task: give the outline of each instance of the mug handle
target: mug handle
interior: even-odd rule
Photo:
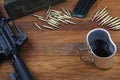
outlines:
[[[90,53],[92,53],[90,48],[88,44],[86,43],[82,43],[79,48],[79,54],[81,61],[82,61],[86,63],[93,63],[94,62],[93,55]]]

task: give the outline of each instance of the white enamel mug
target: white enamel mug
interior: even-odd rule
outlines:
[[[112,40],[110,35],[108,31],[104,29],[100,28],[97,28],[92,30],[87,34],[86,41],[87,39],[87,44],[83,44],[81,48],[80,46],[80,57],[82,61],[94,63],[98,68],[102,69],[106,69],[111,68],[113,64],[113,60],[114,56],[116,53],[116,46]],[[88,52],[85,52],[86,51]]]

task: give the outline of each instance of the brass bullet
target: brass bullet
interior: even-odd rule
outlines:
[[[64,16],[60,15],[58,16],[53,16],[59,19],[65,19]]]
[[[110,23],[118,19],[118,17],[116,17],[114,18],[110,21]]]
[[[48,15],[49,14],[51,10],[51,6],[49,6],[48,11],[47,9],[46,15]]]
[[[105,10],[106,12],[107,7],[104,7],[99,13],[98,15],[101,15]]]
[[[53,16],[57,16],[62,15],[62,12],[54,10],[51,10],[50,15]]]
[[[55,10],[51,10],[51,12],[57,13],[61,14],[63,12]]]
[[[105,12],[104,12],[99,15],[98,14],[96,19],[98,19],[108,13],[109,14],[106,10]]]
[[[49,18],[54,20],[57,21],[59,20],[51,16],[49,16]]]
[[[116,30],[120,30],[120,25],[118,26],[116,26],[109,29]]]
[[[120,19],[116,19],[118,20],[111,22],[111,24],[116,24],[114,23],[120,22]]]
[[[47,22],[50,23],[52,25],[58,26],[58,24],[50,20]]]
[[[116,23],[113,25],[120,25],[120,22]]]
[[[98,10],[95,14],[92,19],[93,22],[98,15],[100,11]]]
[[[71,17],[65,14],[63,14],[64,18],[67,19],[71,19]]]
[[[47,22],[47,20],[42,18],[37,18],[42,21]]]
[[[116,26],[113,28],[120,28],[120,25]]]
[[[53,22],[55,24],[61,24],[57,21],[52,19],[50,19],[47,21]]]
[[[63,8],[62,7],[63,12],[67,15],[69,15],[67,11]]]
[[[118,19],[118,17],[116,17],[112,19],[107,23],[109,23],[108,26],[113,25],[110,23]]]
[[[67,22],[74,25],[77,24],[69,20],[64,20]]]
[[[54,28],[49,26],[43,25],[43,27],[49,29],[54,30]]]
[[[34,17],[40,18],[44,18],[44,17],[39,15],[33,14]]]
[[[58,19],[59,21],[63,23],[68,24],[67,22],[61,19]]]
[[[34,24],[38,29],[42,31],[42,28],[35,22]]]
[[[107,18],[108,20],[110,16],[109,14],[108,16],[104,18],[104,19],[100,21],[99,25],[100,25],[105,22],[106,22]]]
[[[104,25],[108,24],[108,21],[112,19],[112,16],[108,16],[110,17],[100,25]]]
[[[50,22],[48,22],[49,25],[57,28],[59,27],[57,25]]]
[[[109,25],[110,26],[112,27],[120,25],[120,22],[117,23]]]
[[[49,12],[46,17],[46,21],[50,16],[50,12]]]
[[[107,17],[108,13],[105,14],[97,20],[95,21],[98,22],[104,18]]]
[[[66,10],[69,16],[72,17],[70,12],[66,7]]]

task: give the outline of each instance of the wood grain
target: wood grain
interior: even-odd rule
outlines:
[[[101,9],[106,6],[107,6],[109,11],[111,15],[120,17],[119,12],[120,14],[120,1],[118,0],[97,0],[97,2],[93,5],[88,14],[86,18],[82,19],[78,18],[74,18],[72,21],[76,22],[78,24],[74,25],[68,25],[62,24],[59,28],[55,30],[51,30],[45,29],[43,31],[39,31],[34,25],[34,22],[36,22],[40,25],[47,24],[40,21],[33,17],[32,14],[16,20],[16,22],[22,29],[27,35],[29,37],[29,41],[22,47],[21,56],[26,64],[32,75],[34,79],[35,80],[120,80],[120,52],[120,35],[119,37],[120,31],[111,31],[107,28],[104,28],[109,31],[114,42],[116,43],[117,47],[117,52],[114,58],[114,64],[112,68],[108,70],[101,70],[97,68],[93,65],[87,65],[80,61],[78,48],[81,43],[85,43],[86,41],[86,36],[89,31],[94,28],[100,27],[102,26],[98,26],[98,24],[94,22],[90,22],[92,17],[96,11],[96,10]],[[5,60],[4,62],[0,63],[0,80],[9,80],[8,74],[15,71],[12,68],[10,60]],[[70,11],[72,11],[78,0],[67,0],[67,2],[54,6],[52,8],[57,10],[61,10],[62,6],[64,8],[69,8]],[[44,15],[44,14],[47,10],[48,9],[44,9],[33,14],[39,14]]]

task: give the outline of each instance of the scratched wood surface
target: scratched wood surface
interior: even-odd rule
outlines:
[[[16,22],[22,29],[27,35],[29,37],[29,41],[22,47],[22,50],[20,55],[23,59],[25,63],[30,71],[34,79],[35,80],[120,80],[120,52],[119,54],[120,48],[120,31],[111,31],[107,28],[104,28],[109,31],[114,42],[116,43],[117,47],[117,52],[114,58],[114,64],[112,68],[108,70],[101,70],[97,68],[93,65],[87,65],[80,61],[78,48],[81,43],[85,43],[86,41],[86,36],[89,31],[94,28],[100,27],[97,23],[93,22],[91,22],[91,19],[93,15],[96,11],[97,10],[104,8],[105,6],[108,7],[108,12],[109,10],[110,14],[116,17],[117,15],[120,19],[120,1],[118,0],[97,0],[97,1],[92,7],[89,12],[87,17],[84,19],[77,18],[73,18],[72,21],[76,22],[76,25],[74,25],[68,24],[70,25],[61,24],[60,27],[55,30],[42,29],[44,31],[40,31],[34,26],[34,22],[36,22],[40,25],[47,24],[40,21],[33,17],[32,14],[16,20]],[[14,72],[10,60],[5,60],[4,62],[0,63],[0,80],[9,80],[8,74],[12,72]],[[62,7],[67,8],[71,11],[72,11],[74,7],[78,0],[67,0],[67,2],[54,6],[52,8],[57,10],[61,10]],[[48,9],[44,9],[33,14],[37,14],[44,15],[47,10]]]

